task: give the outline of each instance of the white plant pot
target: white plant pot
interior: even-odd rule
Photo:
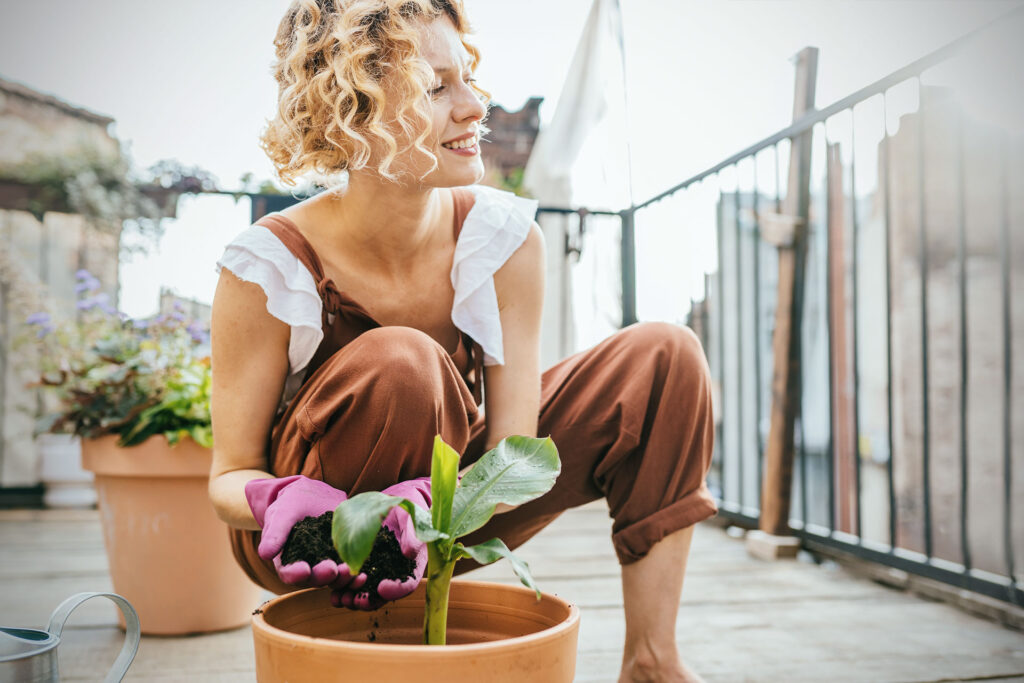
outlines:
[[[60,434],[41,434],[36,440],[41,465],[40,476],[45,487],[43,502],[48,508],[88,508],[96,505],[97,497],[93,484],[93,473],[82,468],[80,440],[75,436]]]

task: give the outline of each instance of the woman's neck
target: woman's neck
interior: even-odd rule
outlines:
[[[359,254],[361,267],[386,277],[399,276],[447,235],[440,234],[438,228],[445,210],[443,193],[436,188],[411,188],[394,183],[383,183],[359,174],[351,174],[347,188],[342,195],[325,193],[317,202],[318,215],[311,227],[317,231],[321,248],[335,254]]]

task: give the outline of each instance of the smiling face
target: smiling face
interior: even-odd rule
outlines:
[[[432,162],[420,152],[410,149],[398,155],[395,162],[395,167],[412,175],[422,187],[453,187],[474,184],[484,178],[484,168],[480,153],[480,133],[486,132],[481,123],[486,113],[486,105],[470,84],[474,81],[471,69],[472,59],[450,19],[444,16],[419,24],[421,58],[434,70],[434,80],[424,97],[429,99],[431,126],[423,146],[437,157],[437,167],[431,171]],[[400,149],[411,143],[411,138],[396,132],[395,138]]]
[[[478,145],[459,143],[459,139],[488,133],[483,123],[491,96],[472,82],[472,71],[480,58],[477,48],[467,41],[469,26],[460,0],[294,0],[279,26],[274,42],[276,59],[272,70],[279,89],[277,113],[261,136],[261,143],[283,181],[290,184],[310,172],[331,178],[346,170],[351,181],[390,182],[413,188],[449,187],[473,184],[484,177]]]

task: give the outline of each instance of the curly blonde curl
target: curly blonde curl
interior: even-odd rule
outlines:
[[[473,71],[479,63],[479,51],[465,39],[470,30],[461,0],[295,0],[281,21],[275,38],[276,58],[272,70],[279,87],[278,109],[261,136],[261,144],[284,184],[295,185],[298,178],[311,171],[327,178],[345,170],[358,170],[368,167],[374,146],[386,150],[375,170],[382,177],[396,182],[400,178],[390,168],[398,155],[412,148],[430,158],[432,165],[428,173],[437,167],[437,157],[423,144],[429,135],[431,122],[429,92],[435,74],[420,54],[417,23],[445,15],[451,19],[470,57]],[[394,120],[385,122],[385,76],[400,104]],[[396,124],[411,143],[400,150],[390,127]],[[470,83],[487,108],[491,102],[490,93]],[[481,133],[488,132],[481,120]]]

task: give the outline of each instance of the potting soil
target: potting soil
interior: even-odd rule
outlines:
[[[341,562],[331,538],[333,511],[328,511],[318,517],[309,516],[295,524],[282,550],[282,564],[300,561],[306,561],[311,567],[325,559]],[[378,597],[376,589],[381,580],[388,579],[402,581],[412,576],[415,569],[415,560],[405,557],[394,533],[385,526],[378,531],[371,553],[360,570],[368,576],[364,588],[374,597]]]
[[[412,576],[416,565],[415,561],[403,555],[395,534],[388,528],[382,527],[378,532],[370,555],[362,567],[361,571],[366,573],[367,577],[366,587],[374,595],[381,580],[388,579],[402,581]]]
[[[308,516],[294,525],[282,550],[281,564],[289,564],[299,561],[304,560],[312,567],[324,559],[330,559],[337,563],[341,561],[332,543],[331,531],[333,511],[328,511],[318,517]]]

